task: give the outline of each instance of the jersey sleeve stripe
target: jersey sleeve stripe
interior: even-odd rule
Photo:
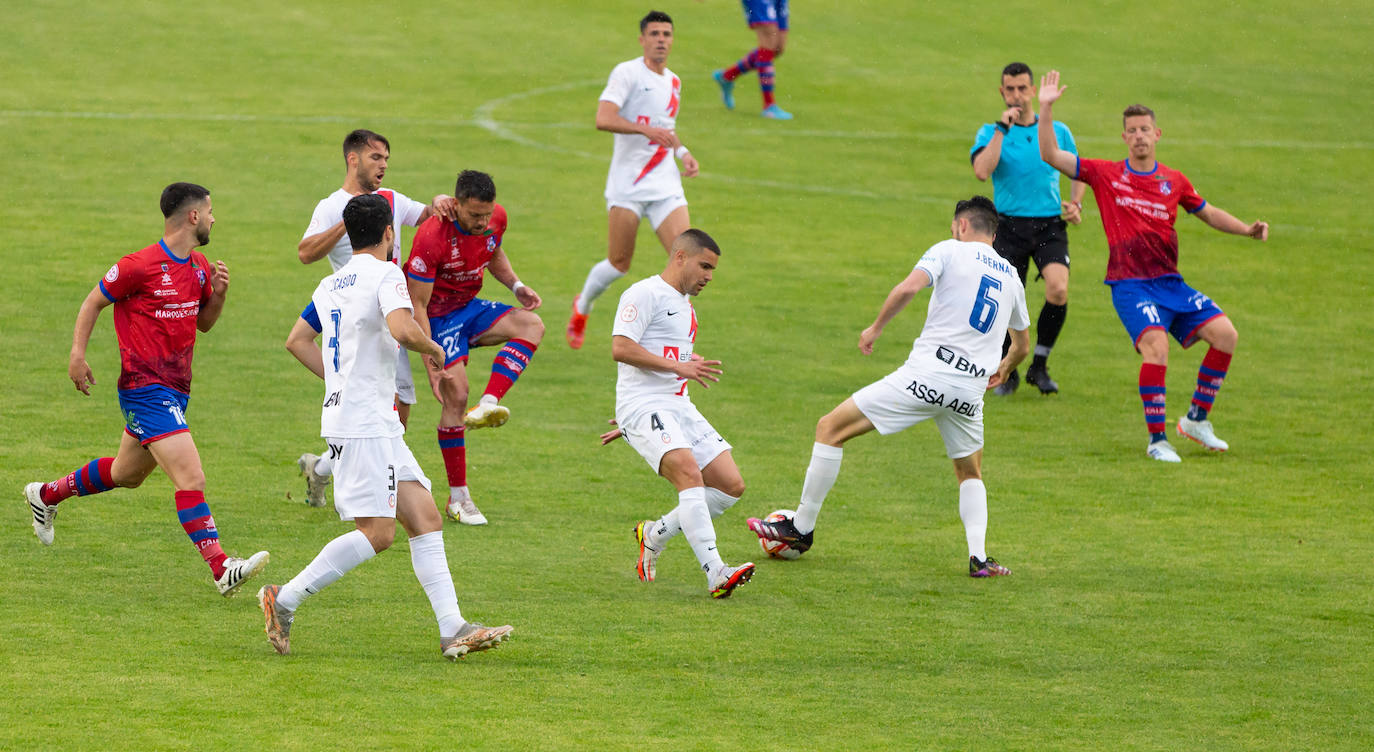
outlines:
[[[1204,200],[1199,206],[1194,209],[1186,210],[1189,214],[1195,214],[1203,209],[1207,206],[1206,200]]]
[[[313,301],[313,299],[302,312],[300,318],[304,320],[318,333],[322,332],[322,325]]]
[[[116,298],[112,295],[109,292],[105,286],[102,279],[98,284],[100,290],[103,295],[112,302],[116,302]]]
[[[406,276],[421,282],[432,283],[435,281],[437,275],[435,276],[426,277],[413,272],[409,270],[406,271]]]

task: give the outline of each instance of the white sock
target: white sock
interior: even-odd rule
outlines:
[[[668,541],[682,532],[676,507],[658,520],[652,523],[646,527],[646,541],[650,547],[661,551]]]
[[[724,565],[716,547],[715,534],[703,487],[695,487],[680,491],[677,513],[683,532],[705,572],[710,575]]]
[[[837,479],[843,456],[843,448],[814,442],[811,460],[808,466],[801,496],[793,521],[798,531],[803,534],[812,532],[816,525],[818,515],[825,499]]]
[[[281,588],[277,602],[281,608],[287,611],[295,611],[303,600],[338,580],[349,571],[373,557],[376,553],[366,536],[360,531],[355,529],[328,542],[314,560],[294,578]]]
[[[470,498],[469,491],[467,486],[450,486],[450,500],[459,500],[465,498]]]
[[[968,479],[959,485],[959,513],[965,527],[969,554],[981,561],[986,561],[985,539],[988,515],[987,508],[987,497],[985,485],[980,479]]]
[[[609,260],[604,259],[592,267],[587,277],[577,302],[578,312],[585,315],[590,312],[593,302],[598,297],[617,280],[626,274],[613,267]]]
[[[488,394],[483,394],[479,400],[479,404],[496,404],[499,402],[498,398],[492,395]]]
[[[314,468],[315,475],[328,476],[332,474],[333,461],[326,455],[318,458]]]
[[[712,518],[718,517],[733,506],[739,499],[739,497],[732,497],[720,490],[710,487],[705,487],[705,499]]]
[[[412,564],[417,578],[429,599],[437,620],[441,638],[455,636],[464,623],[456,597],[456,592],[445,553],[442,529],[410,539]]]

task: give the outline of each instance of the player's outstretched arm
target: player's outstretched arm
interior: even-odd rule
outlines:
[[[212,294],[200,308],[197,317],[197,328],[202,332],[207,332],[215,325],[223,310],[229,284],[229,275],[227,267],[222,260],[215,260],[211,278]]]
[[[1210,226],[1220,231],[1232,234],[1247,236],[1257,240],[1267,241],[1269,226],[1265,221],[1257,221],[1251,224],[1247,224],[1225,211],[1209,203],[1194,214]]]
[[[1051,70],[1042,77],[1038,96],[1040,104],[1038,128],[1038,136],[1041,159],[1072,179],[1077,177],[1078,160],[1076,155],[1060,148],[1054,130],[1052,106],[1062,95],[1066,88],[1059,85],[1059,74],[1057,70]]]
[[[84,394],[89,395],[89,387],[97,383],[85,356],[92,331],[101,311],[112,303],[97,285],[82,303],[75,322],[73,340],[69,361],[69,376],[76,388]]]
[[[498,248],[490,262],[488,268],[494,278],[510,289],[525,311],[534,311],[542,305],[542,298],[531,288],[523,284],[515,273],[508,257],[502,248]]]
[[[997,371],[989,377],[987,388],[994,388],[1004,383],[1011,374],[1030,352],[1029,334],[1027,329],[1020,330],[1008,329],[1011,340],[1011,345],[1006,355],[999,364]]]
[[[346,230],[344,223],[340,220],[337,224],[322,232],[303,238],[298,245],[298,258],[303,265],[313,263],[325,257],[345,234]]]
[[[322,352],[316,338],[318,333],[305,319],[297,317],[285,343],[286,349],[309,370],[321,379],[325,378]]]
[[[445,350],[432,340],[420,327],[411,311],[403,308],[397,308],[389,313],[386,318],[388,328],[394,339],[406,349],[419,353],[429,359],[429,366],[442,370],[445,358]]]
[[[892,288],[884,302],[875,321],[860,334],[859,348],[864,355],[872,354],[874,345],[885,327],[910,301],[918,292],[931,284],[931,278],[927,272],[919,268],[913,270],[907,277]]]
[[[721,365],[721,361],[693,358],[687,361],[679,361],[652,354],[637,342],[623,335],[615,335],[612,339],[612,356],[615,361],[640,368],[671,373],[681,378],[696,381],[706,388],[710,387],[710,382],[717,382],[723,370],[715,366]]]

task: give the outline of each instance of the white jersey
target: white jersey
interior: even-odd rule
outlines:
[[[995,371],[1001,359],[1001,346],[1008,329],[1024,330],[1030,326],[1024,288],[1014,267],[985,243],[950,240],[939,242],[927,250],[915,267],[929,274],[934,288],[921,334],[914,343],[906,364],[922,372],[985,380]]]
[[[631,285],[621,296],[612,336],[626,336],[652,354],[679,361],[690,361],[697,330],[697,320],[688,296],[665,282],[658,274]],[[639,368],[625,363],[619,363],[616,390],[616,412],[618,416],[632,413],[647,405],[662,405],[666,402],[691,404],[687,390],[688,380],[670,372]]]
[[[383,262],[368,254],[357,254],[338,271],[323,279],[311,297],[322,333],[326,397],[322,407],[321,435],[328,438],[388,438],[402,436],[403,429],[394,407],[398,344],[391,334],[384,318],[395,309],[413,309],[404,276],[395,264]]]
[[[390,189],[381,189],[375,192],[387,199],[393,210],[394,245],[392,255],[397,264],[401,264],[401,225],[414,227],[418,225],[420,217],[426,206]],[[318,203],[302,239],[324,232],[342,221],[342,212],[347,204],[354,196],[341,188]],[[328,254],[329,263],[336,272],[349,262],[354,253],[346,231]]]
[[[672,151],[651,141],[643,135],[615,133],[614,148],[606,185],[606,198],[630,201],[654,201],[672,197],[683,193],[680,173]],[[641,57],[616,65],[599,99],[619,106],[619,116],[633,123],[646,123],[656,128],[674,129],[680,103],[681,80],[666,66],[662,74],[652,72]]]

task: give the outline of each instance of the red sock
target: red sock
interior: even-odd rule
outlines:
[[[1210,348],[1206,354],[1200,366],[1195,392],[1192,401],[1194,407],[1203,417],[1212,409],[1214,401],[1221,385],[1225,378],[1232,359],[1232,353],[1223,352],[1215,348]]]
[[[217,530],[203,491],[175,491],[175,502],[178,516],[185,531],[211,569],[214,577],[218,579],[224,572],[223,562],[227,557],[220,545]]]
[[[490,378],[483,395],[491,395],[500,401],[528,365],[538,347],[535,343],[521,339],[509,340],[494,359]]]
[[[75,470],[64,478],[45,484],[40,489],[40,499],[50,506],[74,495],[81,496],[99,493],[110,490],[115,487],[111,472],[113,458],[106,457],[93,460],[89,463]]]
[[[438,428],[438,441],[445,467],[450,487],[457,487],[466,486],[465,425],[456,426],[442,426]]]
[[[1147,429],[1152,435],[1166,434],[1165,425],[1167,420],[1165,398],[1166,384],[1165,379],[1167,366],[1158,364],[1142,363],[1139,374],[1139,387]]]

